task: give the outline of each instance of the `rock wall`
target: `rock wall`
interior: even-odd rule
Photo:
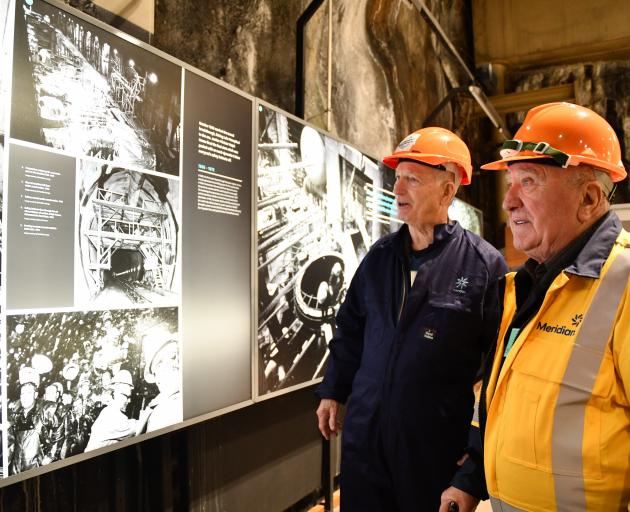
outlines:
[[[428,24],[409,0],[332,0],[332,56],[329,75],[329,4],[325,0],[309,22],[305,31],[305,119],[377,158],[389,153],[407,134],[419,128],[452,88],[468,85],[468,78],[432,32]],[[295,113],[295,57],[297,20],[311,2],[306,0],[215,0],[199,5],[191,0],[156,0],[156,31],[153,44],[164,51],[224,81],[290,112]],[[491,131],[475,113],[475,102],[467,94],[457,94],[433,119],[431,124],[443,126],[460,134],[470,145],[476,170],[482,162],[474,149],[492,136]],[[459,52],[472,70],[472,42],[470,2],[463,0],[427,0],[427,5]],[[494,176],[475,171],[474,186],[461,188],[457,196],[486,211],[484,234],[492,241],[496,240],[492,218],[496,208]],[[330,126],[327,121],[329,79],[332,90]]]
[[[328,1],[324,2],[307,26],[305,41],[305,119],[378,157],[388,152],[409,132],[420,127],[424,119],[447,93],[456,74],[431,32],[427,24],[408,0],[332,0],[332,124],[326,127],[328,72]],[[156,0],[155,46],[245,91],[262,98],[290,112],[294,112],[296,23],[309,1],[243,0],[239,2],[216,0],[202,4],[188,0]],[[470,54],[470,35],[466,2],[462,0],[447,0],[428,3],[465,56]],[[458,130],[452,110],[448,107],[435,121]]]

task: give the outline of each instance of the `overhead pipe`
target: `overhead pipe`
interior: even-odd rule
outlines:
[[[304,119],[305,102],[304,79],[304,63],[305,59],[304,50],[304,38],[306,26],[309,21],[325,0],[312,0],[298,19],[296,30],[296,75],[295,98],[295,115]]]
[[[505,140],[511,138],[511,134],[504,121],[477,82],[473,74],[457,50],[444,31],[436,18],[428,8],[423,0],[411,0],[414,5],[425,20],[440,42],[447,50],[467,76],[469,81],[467,88],[468,92],[486,115]],[[434,110],[430,116],[434,116],[438,113]],[[445,103],[439,105],[443,107]]]

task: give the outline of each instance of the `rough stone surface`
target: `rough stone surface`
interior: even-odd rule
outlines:
[[[377,157],[387,153],[404,135],[421,126],[424,119],[447,93],[451,84],[460,78],[416,8],[407,0],[332,0],[332,123],[327,127],[328,49],[328,2],[324,1],[307,26],[305,44],[306,119]],[[189,0],[156,0],[156,31],[153,42],[160,49],[224,81],[290,112],[294,111],[296,23],[309,1],[256,0],[197,2]],[[465,0],[428,2],[449,35],[467,58],[471,51]],[[435,120],[438,124],[457,129],[452,110],[448,106]]]
[[[308,2],[291,0],[241,0],[237,2],[230,0],[216,0],[201,2],[190,0],[156,0],[155,8],[156,16],[153,44],[164,51],[246,92],[259,97],[291,112],[294,108],[295,42],[296,22]]]

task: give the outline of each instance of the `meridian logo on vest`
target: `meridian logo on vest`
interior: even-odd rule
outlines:
[[[557,324],[555,325],[544,322],[538,321],[536,327],[537,330],[541,330],[547,332],[558,334],[566,336],[574,336],[577,330],[569,328],[565,325],[561,325]],[[579,326],[583,318],[583,314],[576,314],[571,320],[572,325],[575,327]]]

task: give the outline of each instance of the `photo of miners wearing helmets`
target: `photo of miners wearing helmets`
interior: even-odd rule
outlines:
[[[308,383],[322,376],[328,354],[327,345],[335,330],[334,318],[345,295],[345,291],[361,259],[376,240],[400,224],[394,219],[393,172],[387,172],[372,159],[359,151],[271,108],[259,105],[257,238],[258,242],[258,395],[265,395]]]
[[[8,441],[7,474],[12,475],[81,453],[98,449],[146,432],[151,432],[182,421],[182,407],[179,334],[177,308],[142,309],[17,315],[7,317],[7,420],[4,425]]]

